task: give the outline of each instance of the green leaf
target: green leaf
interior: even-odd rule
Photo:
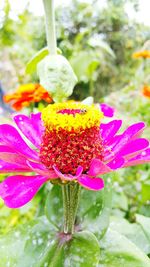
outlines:
[[[147,181],[143,183],[142,186],[142,201],[145,202],[150,200],[150,181]]]
[[[39,218],[35,221],[30,224],[26,230],[26,233],[27,237],[25,241],[24,248],[22,251],[18,260],[17,263],[16,267],[28,267],[33,266],[31,267],[41,266],[37,264],[40,262],[41,258],[45,257],[46,252],[45,251],[53,249],[56,237],[56,233],[53,228],[51,224],[48,221],[45,216]]]
[[[6,235],[0,236],[0,267],[5,267],[9,266],[12,267],[16,267],[17,261],[21,254],[24,248],[24,244],[27,237],[25,229],[21,228],[15,231],[11,232]]]
[[[109,221],[111,209],[112,197],[112,187],[111,180],[107,177],[106,176],[105,182],[105,186],[103,190],[99,191],[93,193],[93,191],[82,189],[81,198],[80,209],[78,214],[79,218],[82,218],[82,225],[83,229],[87,229],[95,234],[99,238],[103,237],[102,236],[106,231],[109,225]]]
[[[45,249],[45,253],[42,253],[42,255],[37,262],[33,267],[44,267],[45,265],[49,267],[78,267],[97,267],[98,264],[100,259],[100,249],[99,244],[96,238],[92,233],[86,231],[84,232],[75,233],[72,239],[69,241],[67,236],[62,234],[62,237],[60,238],[61,235],[58,235],[58,239],[54,240]]]
[[[101,253],[101,257],[99,267],[150,267],[150,259],[134,244],[124,236],[113,230],[109,229],[104,237],[100,242],[101,247],[102,249]]]
[[[67,266],[76,267],[97,267],[100,257],[100,249],[99,244],[95,236],[91,233],[86,231],[82,232],[76,232],[73,236],[60,233],[54,231],[53,227],[44,216],[39,218],[35,221],[27,225],[0,238],[0,267],[45,267],[45,266],[52,267],[69,267]]]
[[[100,64],[100,62],[97,56],[96,57],[96,53],[91,50],[92,51],[81,51],[77,53],[74,53],[70,59],[70,62],[73,68],[76,75],[80,82],[81,81],[88,82],[89,79],[91,79],[91,77],[93,74],[93,73]]]
[[[95,49],[96,47],[100,48],[100,49],[105,51],[107,53],[112,57],[114,58],[116,57],[114,52],[111,48],[106,42],[99,39],[93,38],[91,38],[88,42],[89,45]]]
[[[62,193],[61,186],[59,185],[53,185],[53,186],[49,193],[47,197],[45,208],[45,212],[48,219],[55,227],[59,229],[62,226],[63,222],[63,204]]]
[[[136,214],[136,221],[142,228],[150,243],[150,218],[144,216],[139,214]]]
[[[44,216],[34,221],[27,225],[27,224],[22,227],[18,228],[14,231],[0,237],[0,267],[8,267],[6,266],[15,267],[34,267],[43,255],[45,256],[45,248],[49,247],[53,249],[56,237],[56,233],[52,226]]]
[[[45,57],[49,54],[48,47],[46,47],[42,49],[35,54],[27,64],[26,67],[26,72],[27,74],[31,74],[35,72],[36,72],[36,68],[38,63]],[[61,54],[61,51],[58,47],[57,50],[58,54]]]
[[[65,248],[66,253],[65,262],[63,266],[65,267],[69,266],[74,267],[97,267],[98,264],[100,259],[100,249],[99,244],[95,236],[91,233],[87,231],[85,231],[76,233],[75,234],[73,238],[70,242]]]
[[[118,208],[122,210],[127,211],[128,209],[128,200],[126,196],[123,192],[114,192],[113,195],[113,205],[112,203],[113,208]]]
[[[137,246],[145,253],[148,254],[150,253],[150,241],[147,237],[147,236],[140,225],[136,223],[130,223],[126,220],[122,218],[113,217],[111,218],[110,227],[111,229],[116,231],[119,233],[124,235],[125,236]]]

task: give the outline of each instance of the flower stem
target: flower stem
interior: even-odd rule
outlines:
[[[47,41],[49,53],[52,55],[56,55],[57,53],[56,47],[57,47],[56,41],[55,24],[55,19],[54,4],[54,0],[43,0],[44,7],[45,13],[46,30]]]
[[[74,228],[76,216],[78,205],[79,201],[80,187],[78,183],[70,183],[62,185],[63,202],[64,210],[64,233],[67,234],[73,234],[74,232]]]

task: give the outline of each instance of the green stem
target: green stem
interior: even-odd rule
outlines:
[[[91,77],[89,82],[90,92],[90,96],[94,97],[94,83],[92,77]]]
[[[56,55],[57,53],[56,47],[57,47],[56,41],[55,24],[55,19],[54,4],[54,0],[43,0],[44,7],[45,13],[46,30],[47,41],[49,53],[52,55]]]
[[[63,202],[64,210],[64,233],[69,234],[73,234],[74,232],[74,228],[76,216],[79,200],[80,187],[78,183],[70,183],[62,185]]]

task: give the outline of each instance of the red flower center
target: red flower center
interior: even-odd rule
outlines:
[[[55,117],[50,116],[51,120],[48,121],[46,116],[46,129],[44,134],[42,143],[40,151],[40,157],[41,161],[48,169],[52,169],[55,165],[62,173],[66,174],[70,174],[74,175],[79,165],[83,167],[83,172],[86,173],[89,169],[92,158],[97,158],[102,160],[102,154],[103,150],[102,141],[100,135],[98,122],[97,118],[93,117],[93,121],[95,118],[95,126],[92,120],[91,123],[91,116],[87,112],[91,112],[91,108],[87,107],[81,105],[81,107],[69,108],[68,107],[60,109],[56,111],[56,117],[60,116],[59,119],[55,120]],[[66,128],[66,122],[68,119],[68,126],[70,122],[71,127]],[[64,129],[62,121],[65,120]],[[45,111],[44,116],[48,115]],[[59,120],[60,122],[60,126],[58,126]],[[72,120],[74,120],[74,125],[72,121]],[[93,108],[94,113],[95,108]],[[97,116],[99,116],[99,112]]]

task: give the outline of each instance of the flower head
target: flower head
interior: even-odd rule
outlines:
[[[11,102],[12,103],[12,107],[17,111],[21,110],[24,107],[26,107],[30,105],[30,103],[37,103],[43,100],[48,103],[50,103],[52,102],[52,98],[51,98],[46,90],[39,84],[27,84],[23,85],[20,85],[22,86],[18,87],[17,91],[11,94],[8,94],[4,96],[4,101],[7,103]]]
[[[150,58],[150,50],[143,50],[141,51],[140,51],[133,53],[132,57],[136,59],[139,58],[146,58],[144,59],[149,58]]]
[[[150,151],[149,142],[145,139],[139,137],[145,126],[143,122],[136,123],[130,126],[121,134],[117,134],[122,124],[122,120],[114,120],[105,124],[100,122],[103,118],[103,114],[98,106],[90,106],[79,103],[62,103],[50,105],[43,110],[41,114],[33,114],[29,117],[22,115],[18,115],[14,116],[14,120],[19,130],[12,126],[5,124],[0,126],[0,172],[9,173],[9,172],[30,173],[27,175],[13,175],[4,180],[0,185],[0,196],[4,199],[6,206],[14,208],[19,207],[31,200],[38,190],[45,182],[57,180],[60,183],[78,183],[84,187],[91,190],[101,190],[104,186],[104,182],[99,176],[113,171],[117,169],[150,161]],[[28,146],[20,134],[19,131],[33,144],[34,148]],[[35,172],[35,175],[29,174]]]
[[[142,91],[144,96],[148,97],[149,99],[150,97],[150,86],[146,85],[144,85]]]

